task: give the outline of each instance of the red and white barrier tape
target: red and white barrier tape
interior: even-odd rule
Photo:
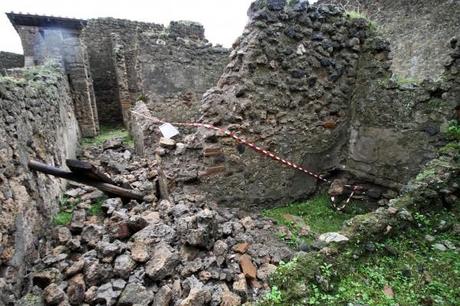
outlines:
[[[243,139],[238,136],[233,132],[229,131],[229,130],[217,127],[210,124],[202,123],[195,123],[173,122],[172,125],[181,126],[197,127],[201,127],[218,131],[234,139],[238,142],[252,149],[260,154],[268,157],[280,163],[297,170],[324,182],[331,183],[331,181],[318,174],[315,173],[293,162],[284,159],[278,156],[273,153]],[[145,118],[150,120],[155,123],[168,123],[157,118],[148,116],[134,111],[130,111],[134,114]],[[346,203],[349,203],[353,195],[357,192],[362,190],[362,186],[358,186],[344,185],[352,190],[350,195],[346,201]],[[333,197],[333,202],[335,201]]]

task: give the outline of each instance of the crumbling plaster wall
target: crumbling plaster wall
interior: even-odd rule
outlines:
[[[10,52],[0,51],[0,70],[4,69],[17,68],[24,67],[24,56],[20,54],[12,53]]]
[[[74,157],[79,139],[79,128],[74,114],[70,90],[65,76],[58,66],[47,65],[25,69],[8,71],[8,76],[0,77],[0,148],[0,280],[2,294],[9,289],[17,292],[20,288],[20,284],[27,267],[36,257],[40,236],[58,208],[57,198],[64,184],[61,180],[29,171],[27,167],[28,160],[35,159],[51,165],[61,166],[66,164],[64,159]]]
[[[447,41],[460,33],[460,0],[454,0],[327,0],[320,0],[319,3],[333,3],[343,5],[346,9],[361,12],[375,22],[382,34],[391,42],[391,46],[393,59],[392,70],[403,77],[421,80],[426,78],[437,79],[444,70],[443,66],[445,61],[449,61]]]

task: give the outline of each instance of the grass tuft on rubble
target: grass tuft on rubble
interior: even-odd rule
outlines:
[[[339,255],[336,261],[328,263],[327,258],[309,253],[290,262],[281,264],[271,278],[270,284],[271,289],[257,305],[381,305],[385,306],[402,305],[460,305],[460,292],[457,287],[460,282],[460,258],[459,253],[460,239],[459,232],[460,212],[458,207],[449,210],[445,209],[433,213],[415,214],[415,226],[407,230],[401,235],[389,238],[381,242],[369,245],[368,250],[359,256],[355,256],[355,252],[361,251],[351,249]],[[442,251],[437,248],[436,244],[451,245]]]
[[[134,143],[132,138],[129,134],[125,127],[121,126],[100,126],[100,134],[94,137],[87,137],[82,139],[82,146],[84,147],[101,146],[105,141],[110,140],[116,138],[121,138],[126,145],[130,147],[134,147]]]
[[[53,224],[56,225],[69,225],[71,222],[73,215],[73,211],[76,204],[69,201],[69,197],[63,196],[59,198],[59,211],[53,218]]]
[[[290,230],[293,235],[291,240],[292,244],[297,245],[303,240],[309,242],[313,239],[313,235],[328,232],[332,232],[340,230],[344,221],[349,219],[358,213],[364,213],[363,203],[356,201],[350,202],[344,211],[338,211],[334,209],[328,196],[323,194],[301,203],[293,203],[283,207],[279,207],[263,211],[263,215],[275,221],[280,225],[284,225]],[[303,239],[299,237],[299,231],[303,224],[309,226],[312,232],[312,237]],[[279,237],[283,239],[284,237]]]

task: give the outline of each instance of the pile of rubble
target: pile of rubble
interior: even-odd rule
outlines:
[[[118,198],[106,198],[101,205],[104,214],[96,216],[87,213],[94,202],[100,201],[100,192],[87,187],[74,187],[66,191],[68,202],[76,203],[71,223],[51,230],[51,236],[41,249],[42,256],[31,274],[31,293],[22,298],[21,305],[36,305],[42,295],[45,305],[239,305],[260,295],[268,288],[267,279],[280,261],[290,259],[293,255],[291,250],[274,236],[274,224],[269,220],[234,209],[225,209],[208,202],[203,195],[176,190],[172,199],[157,199],[158,168],[156,161],[137,158],[118,141],[107,141],[102,149],[85,150],[82,155],[94,163],[98,163],[110,172],[112,178],[123,185],[128,185],[146,193],[145,201],[141,203],[133,200],[127,203]]]

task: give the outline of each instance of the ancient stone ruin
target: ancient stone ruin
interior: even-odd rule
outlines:
[[[207,42],[202,25],[188,21],[171,22],[169,26],[109,18],[86,20],[12,13],[6,13],[21,38],[24,56],[0,52],[0,305],[239,305],[252,302],[269,305],[306,305],[312,293],[304,286],[311,283],[329,293],[335,273],[325,273],[323,263],[349,262],[348,252],[359,257],[370,245],[410,228],[418,212],[458,207],[460,194],[458,136],[452,136],[460,118],[460,42],[443,22],[435,33],[443,33],[410,53],[394,30],[401,18],[388,19],[394,8],[385,0],[375,5],[368,1],[324,1],[311,5],[305,0],[256,0],[248,10],[248,25],[230,50]],[[294,215],[282,226],[262,215],[260,211],[326,194],[334,198],[329,211],[346,209],[350,199],[360,199],[361,212],[333,232],[319,232]],[[34,171],[29,162],[34,160],[56,168],[71,168],[68,159],[77,159],[92,167],[92,177],[72,169],[80,184]],[[117,137],[82,146],[102,133],[105,126],[118,124],[127,128],[134,144]],[[285,279],[280,286],[272,276],[279,265],[301,270],[302,279]],[[142,195],[138,200],[95,189],[99,180],[121,190],[130,190]],[[375,27],[372,21],[350,12],[351,8],[367,9],[384,30]],[[180,133],[168,138],[158,129],[162,123],[172,123]],[[280,288],[284,301],[266,297]],[[401,82],[401,74],[426,80]],[[423,12],[433,4],[428,0],[416,7]],[[445,18],[444,22],[459,30],[458,21]],[[295,235],[305,238],[301,244],[291,247]],[[458,10],[458,2],[450,1],[446,10]],[[57,222],[56,216],[68,216],[68,222]],[[407,64],[409,58],[424,59],[414,64]],[[296,235],[286,227],[296,223]],[[425,79],[433,73],[439,77]]]

